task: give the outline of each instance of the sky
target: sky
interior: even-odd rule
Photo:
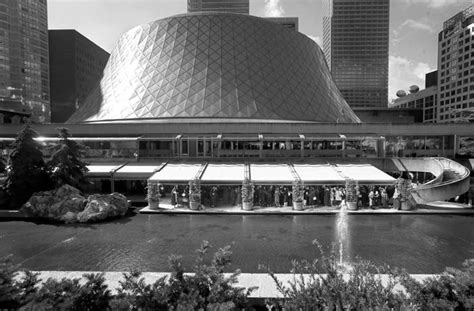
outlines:
[[[470,5],[474,0],[391,0],[390,9],[389,83],[389,100],[394,99],[396,91],[401,89],[406,90],[412,85],[418,85],[423,90],[425,74],[437,69],[437,37],[442,28],[443,22]],[[116,42],[124,32],[138,25],[173,15],[186,13],[186,0],[48,0],[48,29],[75,29],[110,53]],[[322,31],[322,0],[250,0],[250,14],[263,17],[272,16],[286,16],[299,18],[299,30],[321,45]]]

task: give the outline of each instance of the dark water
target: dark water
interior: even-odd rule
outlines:
[[[203,239],[218,247],[231,245],[233,253],[233,269],[239,268],[244,272],[260,272],[257,267],[261,263],[269,265],[274,271],[282,273],[289,272],[291,259],[312,259],[319,254],[311,242],[316,239],[327,248],[337,240],[336,225],[337,215],[267,216],[171,215],[136,215],[129,218],[95,225],[63,226],[25,222],[0,222],[0,255],[13,254],[14,261],[31,270],[84,270],[127,271],[134,267],[144,271],[168,271],[167,257],[171,254],[179,254],[185,256],[185,266],[190,266],[196,249]],[[350,258],[357,256],[370,260],[376,264],[386,264],[405,268],[411,273],[438,273],[448,266],[459,267],[466,258],[474,258],[474,216],[417,215],[348,215],[345,257]]]

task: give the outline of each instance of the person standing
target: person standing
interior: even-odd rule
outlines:
[[[280,190],[279,186],[276,186],[274,190],[274,203],[275,207],[280,207]]]
[[[176,185],[172,188],[171,193],[171,205],[174,207],[176,207],[178,203],[178,186]]]

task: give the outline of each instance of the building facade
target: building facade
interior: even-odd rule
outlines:
[[[396,99],[391,106],[391,108],[415,108],[422,109],[423,113],[422,112],[423,117],[422,122],[427,123],[437,123],[437,114],[438,106],[437,108],[438,94],[438,87],[435,85],[427,88],[414,93],[411,93],[405,96]]]
[[[187,13],[206,12],[227,12],[234,13],[249,14],[249,0],[188,0],[187,5]]]
[[[245,120],[290,120],[295,122],[358,123],[359,119],[347,104],[332,79],[321,50],[315,42],[301,33],[287,29],[265,19],[249,15],[209,12],[209,13],[177,15],[132,28],[119,39],[104,70],[104,75],[99,85],[87,99],[86,103],[71,117],[70,122],[92,122],[134,120],[169,120],[179,118],[187,121],[193,118],[202,120],[211,119],[221,122],[241,122]]]
[[[78,108],[84,103],[89,94],[100,80],[109,56],[107,52],[75,30],[49,30],[49,37],[50,68],[51,96],[51,122],[56,123],[61,123],[66,121],[74,112]]]
[[[32,1],[28,0],[0,0],[0,96],[14,98],[19,96],[30,111],[34,122],[50,122],[50,117],[49,64],[48,43],[47,9],[47,0]]]
[[[390,4],[389,0],[323,0],[323,44],[325,56],[336,84],[351,107],[387,107],[388,101],[388,62],[389,40],[389,20]]]
[[[291,30],[298,31],[299,31],[299,19],[296,17],[266,17],[265,19],[276,23],[281,25]]]
[[[439,93],[438,122],[473,122],[474,118],[468,118],[460,117],[459,111],[470,111],[474,110],[474,5],[472,5],[443,23],[443,30],[439,33],[438,40],[438,71]]]

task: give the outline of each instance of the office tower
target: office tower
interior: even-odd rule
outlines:
[[[335,81],[347,102],[353,107],[387,107],[388,95],[388,61],[389,39],[389,0],[323,0],[323,43],[325,56]]]
[[[50,69],[51,93],[51,122],[56,123],[65,122],[77,108],[81,106],[89,94],[101,79],[103,74],[104,69],[109,57],[107,52],[75,30],[49,30]]]
[[[0,96],[6,100],[20,98],[19,102],[30,110],[32,115],[32,122],[49,122],[50,118],[49,89],[49,75],[47,13],[47,0],[0,0]]]
[[[299,31],[299,21],[298,17],[265,17],[265,19],[279,24],[291,30]]]
[[[474,5],[472,5],[443,23],[443,30],[439,33],[438,40],[438,70],[439,92],[438,122],[474,122],[474,45]]]
[[[249,14],[249,0],[188,0],[188,13],[203,12],[229,12],[234,13]]]

